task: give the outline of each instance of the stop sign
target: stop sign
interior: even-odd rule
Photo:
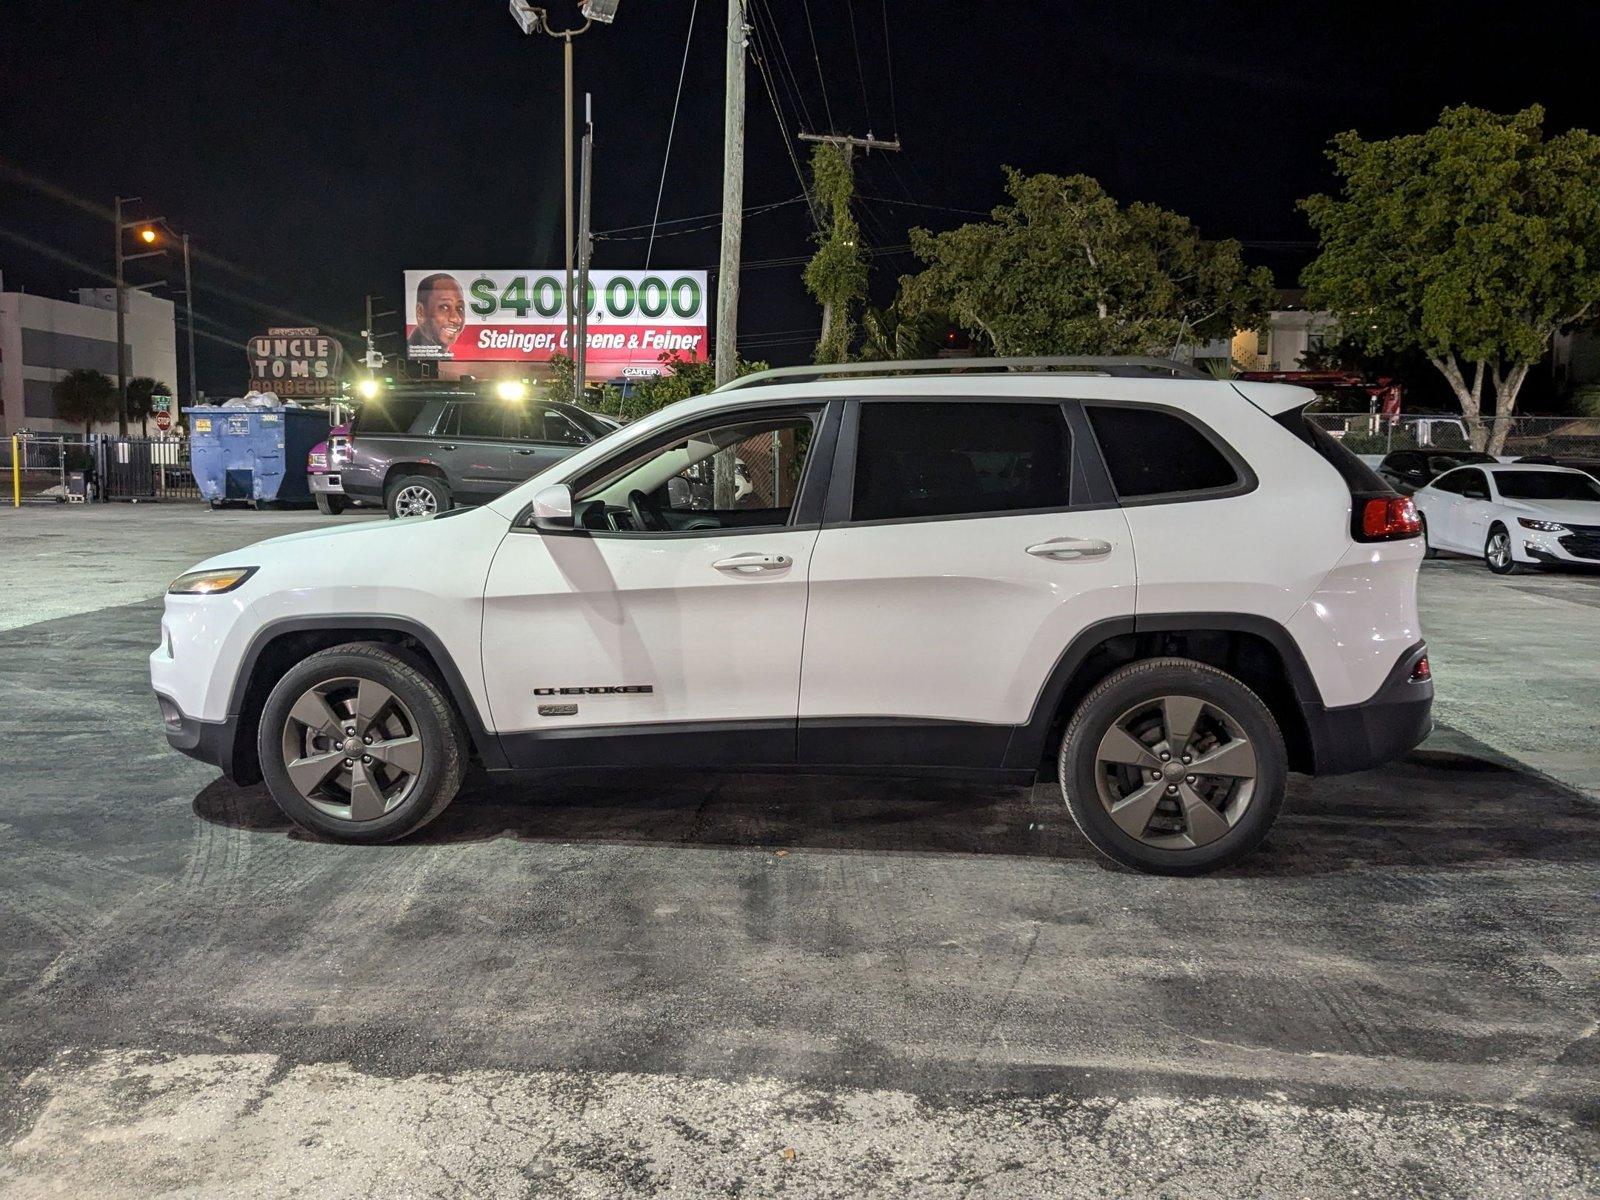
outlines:
[[[163,433],[170,430],[172,423],[172,418],[169,412],[163,411],[155,414],[155,423],[158,429]]]

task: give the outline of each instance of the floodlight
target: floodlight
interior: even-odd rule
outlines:
[[[381,390],[381,386],[377,380],[372,378],[364,378],[357,383],[357,392],[363,399],[372,400],[378,396]]]
[[[607,24],[612,23],[615,18],[619,0],[583,0],[581,7],[581,14],[585,19]]]
[[[526,0],[510,0],[510,10],[511,14],[524,34],[532,34],[540,31],[543,19],[543,10],[532,7]]]
[[[517,380],[502,380],[495,385],[495,393],[498,399],[509,402],[516,402],[524,400],[528,394],[528,388],[525,382]]]

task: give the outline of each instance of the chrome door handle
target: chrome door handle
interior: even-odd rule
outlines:
[[[724,572],[740,574],[754,574],[786,569],[792,565],[792,559],[788,555],[776,554],[746,553],[719,560],[711,564],[714,568]]]
[[[447,451],[453,451],[457,449],[457,446],[453,444],[440,444],[436,449]]]
[[[520,455],[531,455],[537,452],[536,450],[529,448],[513,448],[513,453]]]
[[[1099,558],[1109,555],[1113,546],[1104,540],[1088,538],[1060,537],[1027,547],[1026,552],[1033,556],[1064,561]]]

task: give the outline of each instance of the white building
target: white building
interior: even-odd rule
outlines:
[[[112,288],[79,288],[77,303],[30,293],[5,291],[0,286],[0,437],[24,430],[47,432],[82,432],[82,426],[56,420],[52,387],[70,369],[85,367],[99,370],[115,381],[117,372],[115,292]],[[146,375],[163,383],[176,395],[178,379],[174,308],[171,301],[132,290],[126,296],[125,327],[128,379]],[[114,420],[103,428],[115,430]]]

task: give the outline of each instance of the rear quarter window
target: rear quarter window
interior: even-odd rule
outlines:
[[[1243,484],[1239,469],[1203,431],[1177,414],[1155,408],[1088,405],[1084,406],[1119,499],[1131,499],[1192,493],[1213,493]]]
[[[427,401],[419,398],[408,398],[389,396],[363,404],[352,423],[351,428],[352,435],[404,434],[409,432],[426,407]]]

